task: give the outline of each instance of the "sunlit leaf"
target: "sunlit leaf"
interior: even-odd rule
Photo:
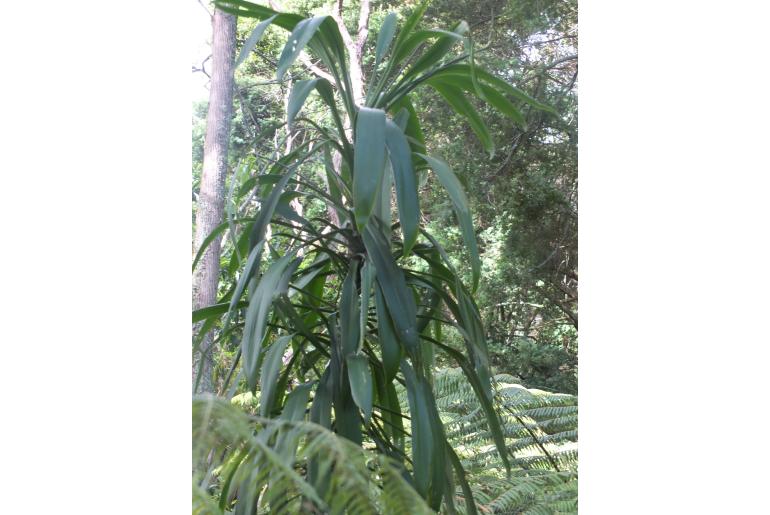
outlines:
[[[296,25],[287,42],[278,61],[276,76],[278,80],[282,80],[287,70],[299,56],[303,49],[315,34],[321,24],[328,17],[324,16],[319,16],[303,20]]]

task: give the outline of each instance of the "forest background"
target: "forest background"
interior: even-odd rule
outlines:
[[[518,375],[525,385],[565,393],[577,394],[578,261],[577,256],[577,37],[577,1],[567,0],[511,2],[498,0],[485,2],[432,1],[421,23],[426,27],[444,27],[464,19],[471,28],[470,35],[483,49],[476,58],[479,65],[516,85],[536,99],[557,109],[558,117],[527,108],[526,131],[489,107],[480,109],[497,149],[491,158],[465,119],[454,111],[431,89],[417,96],[415,108],[424,116],[425,135],[466,185],[479,243],[483,278],[476,299],[488,332],[491,361],[498,371]],[[286,37],[277,29],[264,38],[252,56],[237,68],[227,190],[234,179],[233,170],[248,163],[249,157],[284,153],[284,130],[279,129],[293,81],[275,84],[273,66]],[[461,262],[463,241],[449,200],[436,180],[429,180],[419,188],[423,204],[432,207],[424,213],[428,228],[456,259],[467,283],[471,276],[468,262]],[[203,155],[207,100],[193,103],[193,199],[197,198]],[[370,45],[375,41],[380,24],[389,11],[406,17],[420,2],[372,3],[369,25]],[[322,12],[323,2],[287,2],[281,5],[290,12]],[[258,20],[240,19],[237,37],[239,49]],[[358,21],[359,5],[355,2],[344,2],[343,16],[353,25]],[[195,73],[206,77],[211,67],[209,53],[193,66]],[[225,376],[230,360],[222,359],[218,375]],[[227,287],[227,277],[222,278],[222,288]],[[363,63],[367,73],[372,63]]]

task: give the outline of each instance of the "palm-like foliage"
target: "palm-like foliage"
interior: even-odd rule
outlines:
[[[425,5],[418,8],[397,32],[395,15],[389,15],[377,39],[374,68],[365,99],[354,99],[344,46],[338,27],[330,17],[303,18],[242,1],[217,1],[217,7],[241,16],[262,19],[244,50],[249,51],[270,23],[292,32],[276,66],[279,81],[306,46],[323,64],[335,81],[318,78],[295,82],[287,105],[287,127],[298,143],[295,149],[243,183],[234,195],[236,201],[253,194],[260,200],[258,214],[229,220],[211,235],[212,239],[229,227],[234,245],[227,272],[241,274],[217,305],[194,312],[193,321],[203,321],[204,332],[220,324],[219,339],[240,336],[239,353],[233,368],[252,391],[259,387],[260,434],[236,441],[252,464],[250,476],[238,476],[238,512],[265,494],[272,509],[290,504],[292,491],[320,510],[329,500],[299,487],[297,470],[285,469],[275,477],[260,477],[275,468],[281,448],[268,451],[273,440],[292,446],[304,429],[299,421],[288,429],[267,421],[276,417],[303,420],[308,403],[310,420],[360,446],[366,442],[388,461],[377,461],[385,474],[405,479],[434,510],[455,504],[451,484],[457,480],[468,501],[472,494],[461,459],[450,444],[438,409],[431,370],[434,351],[442,352],[457,363],[479,406],[488,440],[495,445],[497,458],[504,469],[511,469],[506,437],[494,405],[483,326],[472,294],[479,282],[479,258],[470,212],[461,183],[447,164],[428,152],[410,96],[420,87],[431,86],[468,121],[487,151],[495,151],[488,129],[465,94],[474,95],[520,123],[524,120],[514,101],[547,109],[509,84],[473,65],[473,46],[466,41],[466,54],[449,54],[468,29],[463,21],[450,30],[417,30]],[[420,226],[419,179],[432,170],[451,198],[466,245],[472,273],[472,287],[464,285],[441,245]],[[330,123],[299,116],[311,91],[316,91],[329,113]],[[290,201],[300,195],[336,216],[305,218],[290,208]],[[464,338],[463,350],[442,342],[442,326],[454,326]],[[323,475],[313,478],[313,452],[307,451],[307,474],[316,489],[330,488]],[[399,402],[398,388],[404,386],[408,408]],[[391,191],[395,190],[397,213],[391,213]],[[468,513],[475,513],[474,502],[465,502]],[[287,488],[278,501],[277,485]],[[339,154],[339,166],[335,166],[332,154]]]

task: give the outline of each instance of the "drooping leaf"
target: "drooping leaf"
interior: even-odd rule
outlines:
[[[274,295],[285,269],[293,258],[293,254],[290,253],[273,263],[259,281],[254,293],[249,300],[241,345],[243,362],[249,388],[253,391],[256,386],[258,375],[258,364],[261,353],[262,341],[265,337],[267,317],[271,306]]]
[[[299,112],[304,104],[306,99],[309,94],[315,87],[319,79],[311,79],[309,80],[303,80],[295,82],[290,93],[287,105],[287,119],[288,125],[291,129],[295,117]]]
[[[243,270],[240,276],[230,302],[229,308],[229,312],[233,311],[238,303],[249,281],[259,269],[260,261],[264,246],[264,240],[260,240],[255,247],[251,250]]]
[[[466,511],[467,515],[478,515],[476,508],[472,489],[466,478],[466,473],[459,458],[452,447],[452,446],[447,443],[446,447],[447,455],[451,464],[454,469],[459,481],[465,500]]]
[[[262,416],[269,417],[272,411],[276,393],[276,387],[278,376],[282,366],[282,360],[287,346],[294,335],[286,335],[277,339],[268,349],[265,355],[261,369],[260,384],[260,413]]]
[[[261,40],[267,27],[274,21],[277,15],[276,14],[258,24],[244,44],[234,66],[236,68],[245,61],[258,42]]]
[[[398,204],[399,218],[404,238],[403,255],[408,255],[416,241],[420,219],[420,210],[415,173],[412,162],[411,151],[403,131],[393,122],[389,120],[386,122],[385,137],[393,172]]]
[[[418,344],[418,335],[416,325],[416,307],[413,295],[408,288],[402,271],[397,265],[392,256],[387,242],[384,237],[380,228],[374,224],[368,224],[363,234],[363,238],[366,249],[375,266],[377,279],[391,317],[398,332],[399,337],[409,351],[416,352]]]
[[[457,113],[466,118],[485,149],[490,155],[494,155],[494,145],[490,134],[486,126],[473,105],[466,99],[461,90],[445,83],[434,82],[430,84],[450,105]]]
[[[295,387],[287,397],[283,410],[280,417],[282,419],[290,422],[302,420],[305,414],[307,402],[314,382],[308,382]]]
[[[474,368],[468,361],[463,354],[455,349],[436,340],[430,340],[437,346],[453,358],[462,369],[466,377],[469,381],[478,399],[485,414],[488,425],[502,462],[508,472],[511,470],[511,466],[499,417],[486,393],[484,388]]]
[[[421,153],[420,155],[434,171],[441,184],[448,193],[453,204],[461,229],[464,241],[470,255],[473,280],[473,291],[477,288],[480,275],[480,261],[475,233],[472,222],[468,201],[463,188],[460,182],[451,169],[444,161]]]
[[[526,121],[523,115],[518,108],[496,89],[486,84],[478,83],[478,88],[484,93],[482,99],[486,101],[504,115],[514,121],[522,128],[526,128]],[[459,75],[441,75],[427,80],[425,84],[445,84],[459,88],[471,93],[478,94],[470,77]]]
[[[463,329],[466,334],[463,334],[467,347],[468,352],[485,392],[490,400],[492,396],[490,377],[488,350],[480,315],[474,303],[461,284],[457,284],[455,290],[460,321]]]
[[[379,109],[361,107],[356,118],[354,158],[353,190],[356,224],[360,232],[364,228],[373,209],[378,186],[380,186],[384,166],[385,154],[385,112]]]
[[[470,29],[465,21],[461,21],[452,31],[441,37],[426,51],[421,56],[407,71],[404,76],[406,78],[415,76],[428,68],[437,64],[462,37],[461,36]]]
[[[279,13],[267,7],[250,2],[241,0],[215,0],[216,7],[221,10],[240,17],[244,17],[255,18],[264,20],[274,16],[274,24],[279,26],[287,30],[292,30],[298,23],[304,19],[301,15],[290,13]]]
[[[296,170],[296,166],[291,166],[280,178],[278,182],[273,187],[268,197],[263,203],[259,213],[250,233],[249,240],[249,248],[251,249],[255,247],[259,241],[264,239],[267,226],[270,222],[286,185]]]
[[[335,422],[337,433],[360,446],[362,442],[362,436],[360,419],[358,407],[355,402],[351,394],[350,381],[345,379],[348,374],[346,360],[338,354],[338,350],[332,354],[332,364],[331,373],[332,377],[335,382],[335,390],[333,396],[333,402],[335,417]]]
[[[411,419],[412,453],[415,487],[422,497],[427,498],[432,477],[431,462],[431,456],[434,446],[432,426],[429,411],[423,389],[419,383],[414,371],[406,361],[402,361],[401,369],[405,379]]]
[[[292,32],[287,43],[284,47],[278,62],[276,75],[278,80],[282,80],[286,72],[298,57],[304,48],[315,34],[321,24],[328,17],[324,16],[319,16],[308,19],[305,19],[298,23]]]
[[[318,384],[311,408],[310,415],[310,420],[328,429],[331,427],[332,385],[332,380],[330,376],[331,368],[327,366]]]
[[[446,485],[446,454],[445,450],[446,442],[446,438],[436,404],[435,398],[430,384],[425,376],[419,375],[417,379],[422,391],[422,394],[425,399],[425,405],[428,411],[432,434],[431,466],[432,476],[428,497],[429,503],[434,510],[438,511],[440,508]]]
[[[425,152],[425,141],[423,132],[415,109],[410,99],[409,95],[404,95],[401,99],[394,103],[390,112],[398,112],[402,109],[406,109],[408,116],[406,127],[404,131],[409,140],[410,147],[413,152]],[[421,161],[415,164],[419,165]]]
[[[204,239],[199,248],[193,261],[192,270],[194,271],[198,263],[208,247],[216,238],[220,237],[223,232],[229,228],[229,222],[223,222],[211,231],[208,236]],[[252,220],[245,220],[231,220],[232,223],[240,223]]]
[[[360,308],[359,301],[359,297],[356,290],[356,281],[358,274],[358,260],[353,260],[343,283],[340,299],[339,308],[340,315],[341,343],[343,357],[347,356],[356,352],[359,343],[360,329],[359,312]]]
[[[380,343],[386,378],[387,383],[391,381],[397,374],[402,354],[391,319],[386,307],[386,303],[382,292],[382,288],[378,285],[375,289],[375,303],[377,312],[378,330],[378,339]]]
[[[542,103],[533,98],[529,95],[500,78],[493,75],[487,71],[477,67],[474,72],[478,80],[496,89],[499,93],[509,95],[538,109],[552,113],[557,115],[557,111],[551,106]],[[468,64],[459,63],[446,66],[436,73],[433,77],[441,77],[449,75],[454,75],[470,77],[471,70]]]
[[[227,313],[229,306],[229,302],[223,302],[195,310],[192,313],[192,323],[196,323],[205,320],[211,320],[215,317]],[[240,308],[247,306],[247,302],[239,302],[236,306]]]
[[[373,383],[368,358],[364,355],[358,354],[350,355],[346,357],[348,374],[352,396],[356,404],[363,411],[365,423],[368,425],[372,411],[372,407]]]
[[[369,309],[369,303],[371,294],[371,290],[375,275],[374,267],[370,260],[366,260],[361,269],[361,289],[360,320],[359,341],[357,349],[359,350],[363,347],[367,332],[367,325]]]

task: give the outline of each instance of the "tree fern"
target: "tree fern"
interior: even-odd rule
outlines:
[[[245,414],[241,407],[252,401],[248,394],[229,402],[211,397],[196,398],[193,403],[196,480],[194,487],[194,513],[229,513],[228,508],[249,505],[259,513],[433,513],[406,478],[401,463],[373,449],[364,449],[318,425],[283,414],[275,420]],[[495,375],[495,406],[504,413],[506,444],[514,459],[511,477],[507,477],[481,413],[460,370],[448,369],[436,374],[434,384],[437,403],[450,445],[455,449],[466,472],[466,480],[473,493],[474,507],[481,513],[517,514],[522,513],[575,513],[577,509],[577,482],[576,419],[569,430],[548,433],[541,425],[561,416],[558,408],[576,414],[577,397],[527,389],[509,382],[511,376]],[[453,502],[458,510],[468,511],[467,498],[460,485],[455,485]],[[397,396],[402,404],[407,405],[406,388],[398,386]],[[405,451],[411,451],[411,442],[407,440]],[[248,492],[260,492],[260,497],[250,496]]]
[[[211,396],[193,399],[193,451],[195,475],[193,511],[197,513],[356,513],[432,513],[424,501],[405,480],[397,463],[382,454],[362,448],[316,424],[302,420],[270,419],[247,415],[233,404]]]
[[[503,429],[507,448],[513,458],[514,471],[509,479],[506,474],[482,417],[460,370],[449,369],[436,374],[435,381],[437,403],[442,409],[441,415],[450,442],[457,451],[468,474],[468,479],[480,512],[513,514],[526,513],[577,513],[577,397],[570,395],[552,393],[523,387],[512,377],[504,374],[494,375],[495,390],[494,403],[504,422]],[[463,495],[458,491],[458,505],[464,505]]]

